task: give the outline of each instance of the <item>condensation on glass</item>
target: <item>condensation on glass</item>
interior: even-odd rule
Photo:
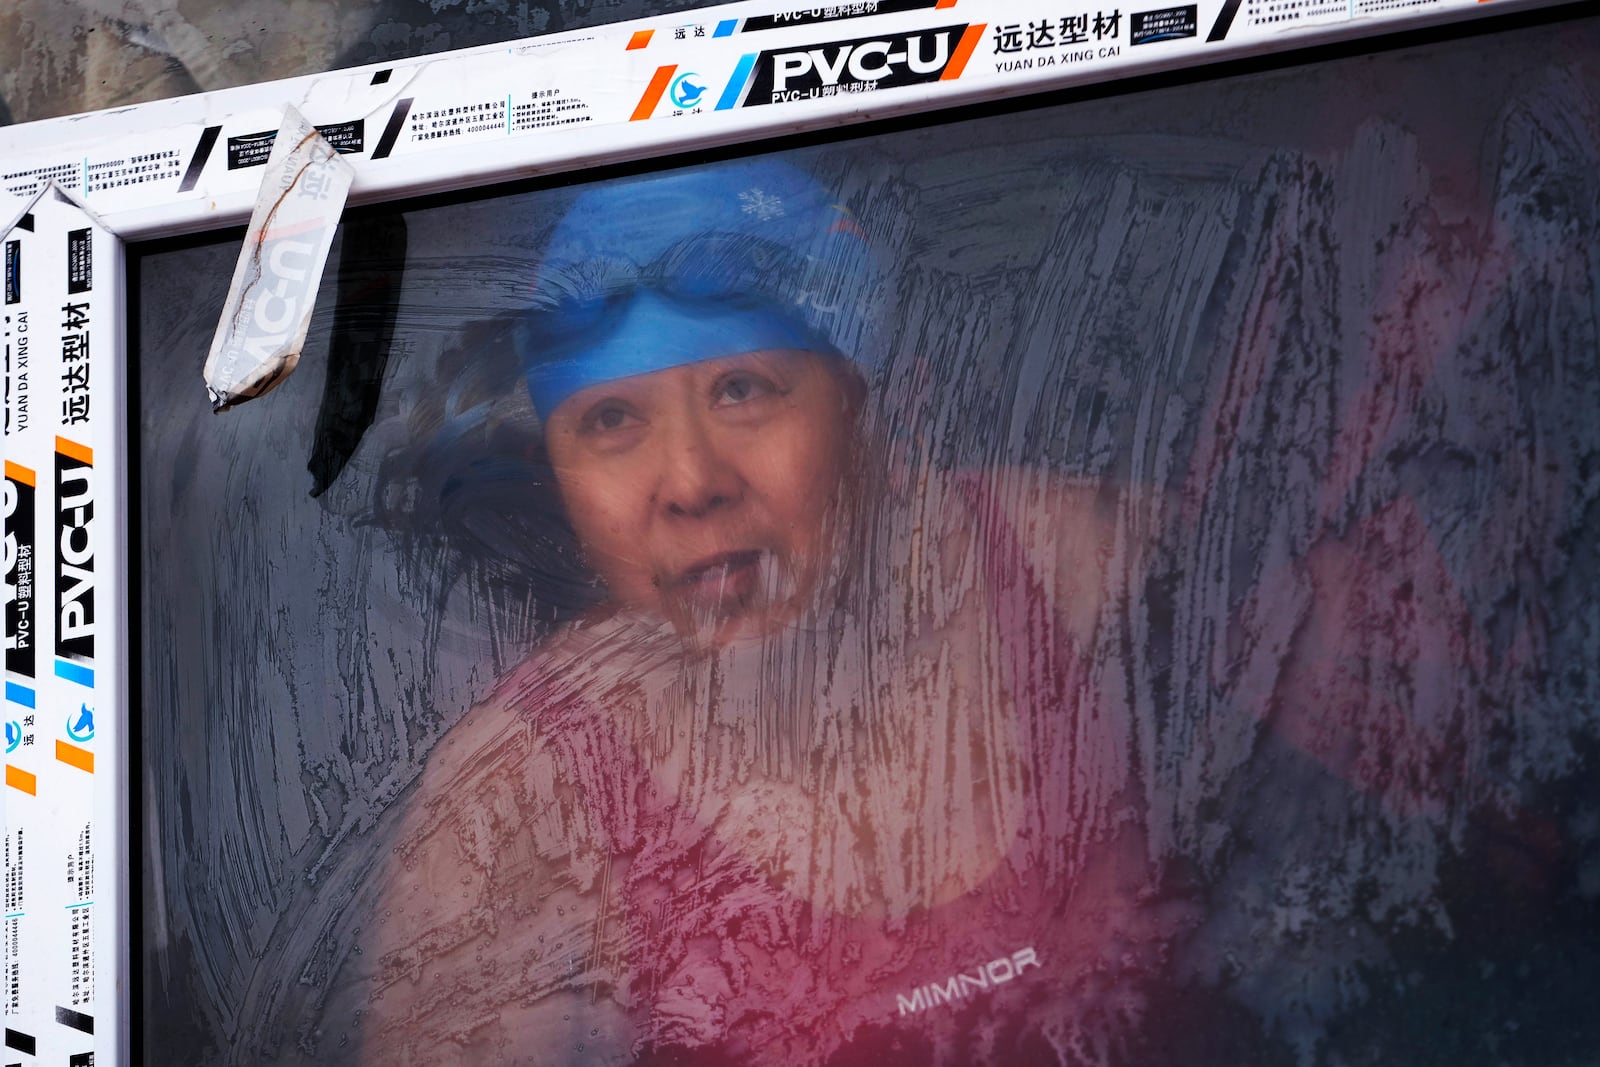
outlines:
[[[1600,971],[1600,798],[1592,768],[1600,722],[1600,336],[1600,90],[1592,75],[1600,25],[1588,18],[1393,52],[843,141],[695,172],[804,175],[869,259],[783,304],[760,286],[794,284],[783,243],[765,260],[714,219],[622,267],[605,240],[552,297],[551,248],[572,234],[626,232],[627,197],[564,188],[347,218],[301,372],[272,397],[213,418],[197,376],[234,250],[227,243],[148,250],[139,260],[146,1054],[175,1063],[1573,1063],[1600,1045],[1592,1004]],[[633,314],[637,344],[728,330],[733,348],[586,384],[535,414],[527,353],[606,331]],[[754,178],[735,190],[748,220],[799,209]],[[813,338],[803,316],[826,307],[848,325]],[[663,319],[645,317],[638,293],[665,293]],[[740,333],[767,312],[793,322]]]

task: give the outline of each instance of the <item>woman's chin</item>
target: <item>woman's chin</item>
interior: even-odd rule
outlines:
[[[688,647],[697,652],[706,653],[717,651],[732,644],[767,638],[785,629],[798,614],[789,606],[761,603],[727,603],[714,608],[691,611],[674,611],[667,613],[672,625]]]
[[[782,630],[796,619],[801,596],[791,570],[769,552],[693,582],[681,582],[662,598],[662,612],[689,646],[698,651],[713,651],[734,642],[765,638]]]

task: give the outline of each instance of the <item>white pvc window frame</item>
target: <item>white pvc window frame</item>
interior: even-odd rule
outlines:
[[[269,143],[288,104],[325,130],[356,170],[350,203],[373,203],[947,108],[1571,2],[1556,0],[1221,0],[876,0],[810,5],[793,0],[748,0],[679,14],[278,81],[0,129],[0,218],[8,219],[50,179],[79,198],[124,241],[240,225],[254,204]]]

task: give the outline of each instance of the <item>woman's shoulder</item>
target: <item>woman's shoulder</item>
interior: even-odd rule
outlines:
[[[642,650],[620,627],[602,622],[558,632],[504,676],[494,689],[446,732],[398,809],[389,831],[383,880],[352,987],[359,994],[367,1021],[363,1062],[379,1062],[408,1041],[462,1053],[461,1062],[500,1062],[490,1046],[562,1027],[573,989],[615,981],[598,946],[607,895],[605,872],[614,822],[592,802],[627,754],[606,728],[604,683],[616,690],[619,679],[596,674],[590,659],[623,649]]]
[[[591,732],[614,718],[613,711],[651,683],[663,666],[672,662],[673,647],[661,628],[644,619],[613,613],[586,618],[555,631],[499,679],[489,693],[449,728],[430,754],[422,776],[421,794],[457,789],[466,780],[494,775],[495,769],[549,755],[552,747],[576,732]]]

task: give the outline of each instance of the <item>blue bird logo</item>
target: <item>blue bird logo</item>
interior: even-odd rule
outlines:
[[[696,84],[692,79],[699,78],[695,72],[687,72],[675,78],[670,89],[670,96],[674,104],[680,108],[691,108],[697,105],[706,90],[705,86]]]
[[[93,711],[86,704],[82,704],[75,723],[69,715],[67,726],[67,733],[72,740],[80,743],[89,741],[93,738],[95,729]]]

